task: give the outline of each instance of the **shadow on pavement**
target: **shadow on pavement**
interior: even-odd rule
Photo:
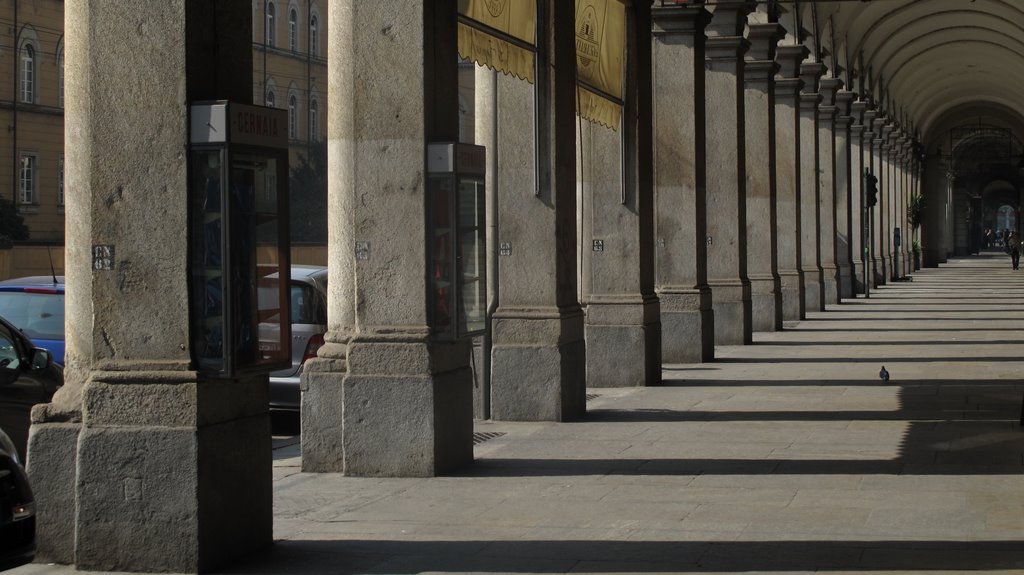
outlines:
[[[466,573],[538,573],[575,571],[601,573],[737,572],[890,571],[956,571],[1024,568],[1023,541],[726,541],[666,541],[564,540],[402,541],[374,540],[319,541],[290,540],[279,542],[249,563],[227,572],[260,575],[309,572],[341,574],[370,573],[415,574],[429,572]]]

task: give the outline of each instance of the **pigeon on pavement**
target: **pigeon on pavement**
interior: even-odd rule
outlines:
[[[884,382],[888,382],[890,378],[890,374],[889,373],[885,368],[886,367],[882,366],[880,371],[879,374],[880,379]]]

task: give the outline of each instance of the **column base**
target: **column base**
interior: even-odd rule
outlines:
[[[586,313],[585,339],[587,352],[586,387],[638,387],[655,385],[661,382],[661,330],[658,299],[651,294],[648,298],[602,298],[588,302]]]
[[[190,371],[151,372],[126,370],[93,373],[82,391],[83,424],[47,420],[47,407],[36,410],[30,458],[40,512],[40,560],[73,563],[78,570],[195,573],[208,571],[267,547],[273,542],[270,424],[266,375],[232,381],[197,381]]]
[[[714,340],[716,345],[744,345],[752,343],[751,314],[751,295],[749,282],[723,283],[708,282],[712,292],[712,305],[715,323]]]
[[[877,258],[874,261],[873,271],[874,275],[874,283],[875,287],[881,286],[886,284],[888,275],[886,262],[883,259]]]
[[[839,283],[837,279],[838,271],[835,267],[830,268],[823,268],[822,275],[823,279],[822,283],[823,287],[823,305],[831,305],[839,303]]]
[[[658,292],[660,302],[662,339],[661,348],[662,362],[668,364],[709,362],[714,358],[714,316],[712,308],[712,295],[710,289],[698,288],[691,290],[663,290]]]
[[[782,326],[781,284],[778,278],[774,277],[756,278],[751,276],[751,329],[755,332],[767,332],[780,330]]]
[[[805,318],[807,313],[820,311],[824,311],[823,296],[823,284],[820,271],[801,271],[802,284],[804,299],[804,304]]]
[[[782,301],[782,317],[783,321],[799,321],[805,318],[805,312],[803,290],[803,286],[799,272],[795,271],[780,272],[780,281]]]
[[[582,418],[586,410],[586,347],[584,339],[584,320],[582,310],[573,308],[563,310],[550,308],[500,309],[493,315],[492,382],[492,418],[496,420],[517,421],[568,421]]]
[[[862,261],[854,262],[852,281],[853,289],[853,293],[859,295],[864,293],[864,265]]]
[[[351,476],[394,477],[432,477],[453,471],[472,462],[473,406],[473,374],[468,365],[471,344],[469,340],[451,343],[427,342],[423,339],[357,335],[347,346],[347,362],[323,357],[308,362],[303,377],[302,414],[302,469],[308,472],[336,472]]]
[[[839,281],[839,285],[838,290],[840,301],[853,298],[854,293],[853,279],[852,272],[852,268],[847,264],[841,264],[838,271]]]

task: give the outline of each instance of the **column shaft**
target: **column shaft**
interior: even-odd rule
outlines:
[[[852,121],[850,114],[850,107],[854,94],[845,90],[839,92],[836,97],[838,112],[835,128],[836,165],[835,170],[836,194],[836,252],[839,282],[839,296],[841,300],[852,298],[854,294],[853,274],[854,266],[853,238],[859,218],[854,219],[854,212],[859,203],[854,203],[852,193],[853,175],[850,136],[850,128]]]
[[[707,144],[707,171],[715,176],[707,179],[708,282],[711,287],[715,322],[715,345],[740,345],[752,342],[750,281],[747,277],[747,246],[743,72],[743,57],[749,45],[742,35],[746,16],[757,5],[753,2],[728,2],[715,3],[712,20],[708,27],[705,74],[706,80],[706,110],[708,117],[716,119],[713,128],[706,130]]]
[[[820,80],[820,93],[823,99],[819,107],[818,132],[818,145],[819,168],[818,172],[819,198],[818,210],[820,231],[820,260],[822,271],[823,305],[839,303],[838,274],[836,241],[837,237],[836,164],[835,120],[838,111],[835,105],[835,93],[842,83],[840,80],[831,77]]]
[[[616,387],[652,385],[661,382],[661,351],[659,305],[654,290],[653,249],[653,210],[650,155],[651,127],[650,107],[642,103],[650,101],[650,4],[638,3],[628,9],[627,54],[632,56],[627,63],[625,102],[621,124],[617,131],[598,124],[583,122],[580,127],[580,162],[578,168],[582,199],[584,291],[586,307],[587,387]]]
[[[865,128],[863,116],[866,103],[858,100],[851,105],[850,148],[850,171],[851,175],[850,184],[850,238],[853,267],[853,289],[856,294],[864,294],[864,270],[867,244],[865,232],[866,216],[863,199],[864,171],[865,173],[864,132]]]
[[[654,136],[654,177],[656,212],[656,290],[661,304],[662,360],[666,363],[689,363],[712,360],[714,351],[714,324],[711,291],[707,283],[705,125],[704,71],[705,49],[704,27],[710,18],[709,12],[701,8],[654,6],[653,11]]]
[[[751,47],[746,57],[744,101],[745,107],[747,222],[747,271],[751,283],[752,327],[753,331],[773,331],[782,329],[782,295],[777,256],[776,159],[776,142],[774,77],[779,68],[775,61],[775,48],[782,31],[778,24],[752,24],[748,25],[748,37]]]
[[[779,46],[776,59],[781,68],[775,80],[776,146],[776,220],[777,238],[776,253],[781,289],[784,321],[797,321],[804,318],[805,311],[803,289],[800,272],[801,252],[801,170],[800,95],[803,83],[799,75],[799,65],[809,51],[803,46]]]
[[[817,63],[801,64],[801,75],[805,82],[800,98],[801,168],[800,172],[801,234],[800,238],[801,250],[800,271],[804,294],[805,312],[824,311],[823,276],[820,257],[821,229],[819,214],[820,192],[820,184],[818,174],[820,169],[818,125],[818,108],[821,98],[819,91],[820,76],[824,73],[824,66]]]

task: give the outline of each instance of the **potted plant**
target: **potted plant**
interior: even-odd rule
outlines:
[[[920,244],[917,238],[917,230],[921,226],[923,219],[923,214],[926,203],[924,196],[921,194],[916,194],[911,197],[906,209],[907,223],[911,226],[913,237],[912,246],[914,270],[920,270],[921,251]]]

